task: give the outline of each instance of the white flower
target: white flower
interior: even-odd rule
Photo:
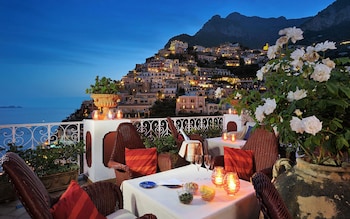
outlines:
[[[320,82],[328,81],[329,77],[330,79],[330,74],[332,69],[326,65],[321,63],[317,64],[316,65],[314,68],[314,72],[311,75],[310,77],[314,80]]]
[[[304,61],[298,60],[294,60],[290,63],[293,67],[293,69],[297,71],[302,70],[302,67],[304,63],[302,62]]]
[[[327,59],[323,59],[322,62],[322,63],[326,65],[330,68],[332,69],[335,68],[335,64],[334,61],[333,61],[328,58]]]
[[[323,52],[329,49],[332,49],[330,50],[336,49],[335,42],[329,42],[328,40],[323,43],[320,43],[316,44],[315,49],[317,51],[323,51]]]
[[[302,120],[301,120],[298,118],[293,116],[291,121],[290,122],[290,126],[293,132],[294,130],[297,134],[298,133],[302,134],[304,132],[304,128],[303,125]]]
[[[316,52],[315,47],[309,46],[308,46],[306,50],[306,52],[303,58],[305,58],[303,59],[309,62],[314,62],[318,60],[319,58],[319,54]]]
[[[281,37],[276,41],[276,45],[279,47],[281,47],[288,42],[289,38],[287,36],[283,36]]]
[[[286,28],[279,31],[279,35],[286,35],[288,38],[289,40],[290,38],[293,43],[296,43],[297,40],[302,40],[303,38],[303,31],[299,28],[293,27],[289,27],[291,28]]]
[[[302,121],[304,127],[304,131],[307,133],[314,135],[320,131],[322,130],[322,123],[318,118],[314,116],[310,116],[310,117],[303,118]]]
[[[260,105],[256,108],[255,115],[256,119],[260,122],[261,122],[263,121],[265,117],[264,112],[264,107]]]
[[[304,56],[305,52],[303,49],[296,49],[295,51],[291,53],[290,57],[294,60],[298,60]]]
[[[289,91],[291,92],[288,92],[287,100],[290,102],[294,101],[295,99],[296,101],[306,97],[307,95],[307,91],[304,89],[299,90],[299,88],[297,87],[295,92]]]
[[[269,59],[274,59],[276,56],[276,54],[278,50],[278,46],[274,45],[275,46],[271,46],[268,48],[267,55]]]
[[[297,109],[293,112],[298,116],[302,116],[303,113],[302,113],[300,109]]]
[[[267,98],[266,100],[265,98],[265,103],[263,107],[264,107],[264,113],[267,115],[271,114],[276,108],[277,104],[276,106],[276,102],[275,99]]]

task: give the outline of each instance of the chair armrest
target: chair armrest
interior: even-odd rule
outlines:
[[[129,172],[130,169],[129,168],[126,164],[124,164],[111,160],[108,163],[108,167],[111,168],[112,168],[121,172]]]
[[[100,213],[106,216],[114,212],[118,209],[122,209],[123,207],[123,201],[122,194],[119,187],[115,184],[111,182],[102,181],[98,182],[97,182],[87,185],[81,187],[86,191]]]

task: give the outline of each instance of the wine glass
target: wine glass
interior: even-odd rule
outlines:
[[[204,164],[208,172],[209,168],[210,170],[212,160],[211,157],[211,155],[204,155]]]
[[[197,167],[198,172],[203,163],[203,160],[202,155],[197,155],[199,154],[195,155],[195,157],[194,161],[196,166],[197,166]]]

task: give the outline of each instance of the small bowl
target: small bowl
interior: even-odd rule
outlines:
[[[196,194],[196,193],[198,190],[198,184],[193,182],[190,182],[183,184],[183,189],[190,191],[192,194]]]
[[[192,202],[193,198],[193,194],[191,193],[192,192],[185,189],[180,189],[182,190],[178,190],[178,197],[180,202],[184,204],[190,204]]]

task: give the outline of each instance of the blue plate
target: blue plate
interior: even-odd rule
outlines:
[[[139,185],[144,188],[152,188],[156,186],[156,183],[151,181],[144,181],[139,184]]]

